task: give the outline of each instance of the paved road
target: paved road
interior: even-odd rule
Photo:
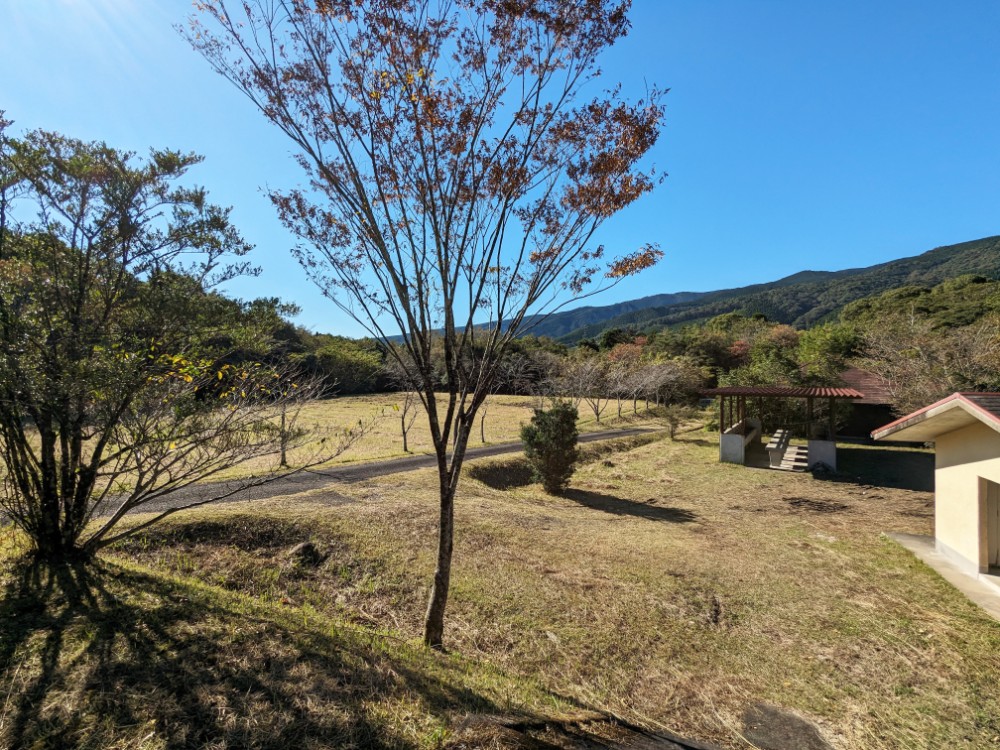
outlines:
[[[305,471],[272,481],[265,484],[241,490],[242,481],[208,482],[178,491],[163,499],[140,506],[134,512],[156,512],[205,500],[236,490],[240,490],[216,502],[260,500],[324,489],[323,501],[332,504],[347,503],[350,499],[336,492],[334,486],[338,484],[358,482],[376,477],[437,466],[434,455],[415,455],[395,459],[342,465],[315,471]],[[520,441],[467,449],[466,460],[495,456],[521,451],[523,447]],[[648,428],[633,428],[580,434],[579,442],[584,443],[638,435],[656,431]],[[99,511],[96,515],[110,515],[114,506],[108,502],[107,513]]]

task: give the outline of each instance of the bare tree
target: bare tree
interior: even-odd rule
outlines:
[[[702,368],[683,356],[651,363],[648,367],[646,384],[647,392],[658,406],[691,399],[704,384],[707,375]]]
[[[630,394],[629,388],[632,371],[630,363],[622,361],[609,362],[606,368],[606,381],[609,395],[615,398],[617,407],[617,417],[621,420],[623,405]]]
[[[632,402],[633,414],[638,414],[638,401],[643,398],[648,394],[650,375],[652,369],[650,364],[646,362],[641,362],[632,367],[629,372],[625,385],[625,391],[628,397]],[[648,411],[648,397],[645,402],[645,407]]]
[[[607,363],[597,355],[568,359],[564,362],[559,381],[559,388],[561,395],[574,400],[578,409],[581,402],[585,402],[599,424],[610,399]]]
[[[528,357],[531,376],[530,392],[537,410],[544,410],[546,403],[546,399],[551,399],[560,393],[560,372],[566,359],[552,352],[538,350],[530,353]]]
[[[936,330],[932,321],[914,313],[883,317],[862,332],[864,355],[860,365],[878,376],[890,392],[894,411],[904,414],[936,401],[956,391],[971,390],[991,390],[1000,387],[1000,316],[993,315],[967,326]]]
[[[309,188],[271,195],[283,221],[302,241],[295,252],[309,275],[331,299],[381,341],[396,336],[423,403],[438,464],[440,502],[437,563],[425,621],[424,641],[441,648],[451,571],[455,497],[470,431],[497,375],[498,364],[529,314],[544,314],[571,300],[652,265],[662,253],[647,245],[608,264],[592,239],[599,224],[655,187],[658,176],[637,166],[656,142],[663,114],[660,90],[631,105],[614,90],[586,100],[586,90],[598,73],[597,56],[628,32],[628,0],[536,0],[530,3],[493,0],[204,0],[189,29],[188,40],[294,142]],[[434,339],[443,342],[444,383],[440,392],[433,376]],[[587,286],[603,273],[606,284]]]
[[[306,446],[316,435],[298,426],[303,407],[313,401],[318,390],[308,385],[299,388],[291,387],[293,371],[259,365],[219,370],[210,367],[198,375],[169,373],[158,385],[145,387],[109,429],[110,434],[92,493],[80,521],[82,527],[97,519],[96,527],[80,535],[78,546],[86,555],[144,529],[172,514],[234,496],[301,470],[316,466],[338,456],[364,432],[364,424],[338,434],[335,439],[321,438],[299,457],[293,470],[283,458],[287,450]],[[116,531],[117,524],[129,513],[161,502],[198,483],[201,490],[190,499],[176,502],[141,523]],[[12,492],[2,506],[25,529],[35,528],[38,503],[24,493]],[[277,464],[262,464],[251,477],[217,484],[203,484],[214,476],[250,461],[277,458]],[[198,404],[200,393],[213,393],[211,402]],[[275,391],[276,382],[289,382],[289,387]],[[224,373],[224,386],[219,390],[218,372]]]
[[[275,383],[271,384],[270,389],[274,399],[274,407],[278,414],[278,464],[280,468],[291,468],[288,458],[289,450],[306,435],[307,431],[299,424],[302,413],[301,405],[316,401],[329,394],[336,384],[331,379],[291,367],[282,367],[286,371],[283,375],[275,372]]]
[[[519,393],[529,388],[530,384],[529,376],[530,362],[527,357],[519,353],[509,353],[502,359],[488,397],[484,399],[479,411],[481,443],[486,444],[485,423],[492,397],[501,392]]]
[[[642,383],[642,379],[639,375],[642,369],[643,345],[634,340],[617,344],[606,355],[608,363],[607,375],[610,391],[616,398],[618,417],[622,416],[623,402],[628,399],[632,400],[633,412],[637,414],[637,399]]]
[[[401,365],[401,360],[406,357],[405,352],[388,357],[384,366],[385,373],[389,382],[402,393],[402,403],[394,407],[399,413],[403,452],[409,453],[408,440],[408,435],[418,414],[420,406],[420,399],[416,389],[417,385],[411,378],[412,367],[405,367]]]
[[[403,403],[400,409],[400,417],[403,451],[409,453],[408,440],[408,435],[417,416],[419,405],[420,405],[419,396],[415,391],[407,390],[404,393]]]
[[[249,249],[229,223],[227,212],[208,203],[203,190],[174,186],[198,157],[156,150],[144,161],[100,143],[86,143],[41,130],[13,140],[0,122],[0,456],[5,472],[0,508],[28,535],[38,555],[48,560],[89,556],[129,532],[113,532],[124,515],[243,462],[275,455],[283,439],[276,419],[282,410],[293,417],[310,392],[285,387],[281,368],[224,364],[238,338],[252,336],[253,321],[245,308],[209,291],[212,285],[250,269],[238,261]],[[261,476],[175,506],[134,529],[144,527],[184,507],[203,504],[278,475],[269,466]]]

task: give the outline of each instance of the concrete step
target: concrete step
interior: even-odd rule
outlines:
[[[803,472],[807,470],[808,466],[808,448],[799,446],[790,446],[786,451],[779,467],[782,470]]]

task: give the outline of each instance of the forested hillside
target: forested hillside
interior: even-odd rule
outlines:
[[[855,301],[844,307],[840,316],[842,321],[864,327],[870,327],[890,316],[901,314],[908,317],[920,317],[928,321],[933,329],[944,329],[970,325],[991,314],[1000,314],[1000,282],[980,275],[967,275],[948,280],[932,288],[910,285],[896,288],[879,295]]]
[[[676,293],[654,295],[637,299],[604,306],[582,306],[530,321],[526,327],[529,335],[543,335],[556,338],[569,334],[580,328],[594,324],[600,325],[611,317],[624,314],[642,315],[646,310],[667,308],[672,305],[693,302],[711,293],[701,292],[680,292]]]
[[[567,324],[575,310],[555,315],[535,326],[533,334],[556,337],[570,343],[599,334],[608,328],[629,328],[647,330],[705,321],[720,314],[739,312],[749,315],[760,313],[770,320],[804,328],[832,318],[849,303],[899,287],[912,285],[931,286],[962,275],[974,274],[993,279],[1000,279],[1000,237],[994,236],[978,240],[934,249],[920,255],[864,268],[832,272],[801,272],[771,283],[700,294],[695,299],[672,301],[664,305],[654,296],[622,304],[633,305],[649,300],[652,304],[629,310],[617,305],[598,308],[586,308],[590,317],[596,318],[602,311],[609,315],[567,332]]]

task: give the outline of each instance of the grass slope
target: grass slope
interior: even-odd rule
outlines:
[[[42,569],[7,559],[1,575],[4,586],[0,615],[0,703],[0,746],[7,748],[143,748],[304,748],[435,748],[450,745],[484,747],[512,738],[522,745],[537,734],[551,741],[545,747],[562,747],[577,734],[595,739],[613,738],[623,730],[605,718],[541,689],[535,681],[516,679],[461,655],[433,653],[380,627],[372,629],[329,617],[309,606],[206,583],[195,578],[138,565],[120,555],[95,566]],[[238,517],[225,519],[226,539],[213,542],[237,551],[247,542]],[[253,527],[270,541],[284,540],[282,523],[255,517]],[[182,538],[201,534],[205,528],[200,521],[180,532]],[[469,715],[504,719],[461,725]]]
[[[434,561],[435,475],[425,470],[338,488],[356,502],[329,506],[321,493],[252,505],[235,503],[177,518],[116,549],[96,572],[53,584],[7,567],[0,616],[0,672],[9,688],[0,722],[0,743],[41,747],[607,747],[593,740],[547,735],[533,744],[490,717],[511,717],[518,726],[535,726],[597,710],[733,748],[744,748],[742,716],[759,701],[784,707],[810,719],[836,748],[982,748],[1000,737],[1000,626],[880,532],[884,530],[930,533],[933,455],[922,451],[846,447],[840,454],[843,475],[831,479],[718,464],[715,436],[694,430],[675,442],[659,441],[591,453],[564,498],[545,496],[514,460],[478,462],[460,489],[454,575],[446,636],[452,655],[429,654],[416,646]],[[316,564],[296,563],[293,546],[308,540],[321,552]]]

